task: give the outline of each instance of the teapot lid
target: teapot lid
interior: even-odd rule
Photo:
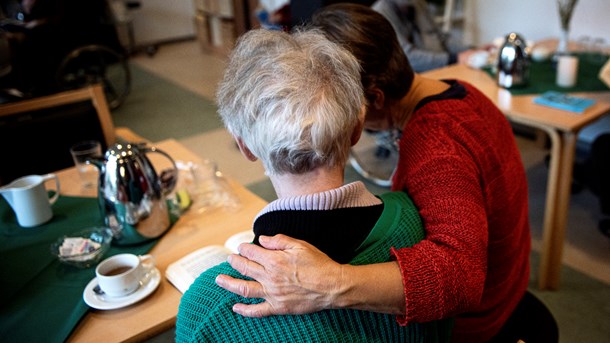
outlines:
[[[506,36],[504,45],[506,45],[521,46],[524,50],[526,47],[526,41],[523,37],[523,36],[515,32],[511,32]]]
[[[108,148],[106,152],[106,158],[121,159],[123,158],[135,156],[140,154],[140,149],[144,148],[146,143],[137,143],[123,142],[119,142]]]

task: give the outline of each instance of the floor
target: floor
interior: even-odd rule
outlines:
[[[586,190],[572,196],[563,260],[566,265],[588,276],[610,285],[610,240],[597,230],[597,222],[601,217],[596,197],[590,192]],[[180,86],[209,99],[214,100],[216,84],[221,77],[226,61],[225,57],[204,53],[195,40],[162,46],[153,58],[143,54],[132,57],[132,62]],[[252,185],[266,180],[262,166],[245,161],[233,147],[231,138],[222,128],[205,134],[184,138],[179,140],[201,156],[215,160],[223,172],[245,185]],[[541,231],[547,171],[544,161],[547,152],[541,142],[516,136],[527,173],[530,190],[530,219],[532,227],[532,245],[534,250],[539,251],[541,244]],[[214,151],[198,151],[198,147],[211,145],[220,147]]]

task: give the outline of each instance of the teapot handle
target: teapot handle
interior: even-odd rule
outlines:
[[[162,150],[155,147],[146,147],[142,149],[145,153],[158,153],[164,156],[172,163],[173,168],[174,169],[170,171],[168,176],[165,176],[165,171],[160,175],[161,185],[165,187],[162,188],[164,195],[170,194],[175,187],[177,183],[178,173],[178,169],[176,164],[173,158],[168,154]],[[164,176],[168,179],[169,180],[164,180]]]

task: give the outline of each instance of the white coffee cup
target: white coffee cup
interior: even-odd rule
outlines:
[[[133,254],[125,253],[112,256],[104,260],[95,269],[98,283],[102,291],[107,295],[111,297],[121,297],[126,296],[134,292],[142,285],[146,282],[155,266],[155,261],[153,255],[143,255],[139,256]]]
[[[50,220],[53,216],[51,205],[55,203],[59,196],[60,186],[58,177],[54,174],[47,174],[45,175],[31,175],[22,177],[5,186],[0,187],[0,193],[7,201],[12,208],[16,215],[18,224],[23,227],[32,227],[40,225]],[[50,198],[45,187],[45,182],[52,179],[55,179],[55,194]]]

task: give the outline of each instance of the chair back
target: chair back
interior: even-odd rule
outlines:
[[[9,42],[8,36],[5,32],[0,29],[0,78],[9,74],[12,68],[11,62],[11,58]]]
[[[101,142],[104,150],[116,140],[113,124],[102,88],[98,84],[76,90],[63,92],[47,96],[0,105],[0,154],[2,158],[2,166],[0,170],[0,185],[6,184],[19,177],[31,174],[42,174],[68,168],[74,165],[69,149],[75,143],[85,140],[97,140]]]

